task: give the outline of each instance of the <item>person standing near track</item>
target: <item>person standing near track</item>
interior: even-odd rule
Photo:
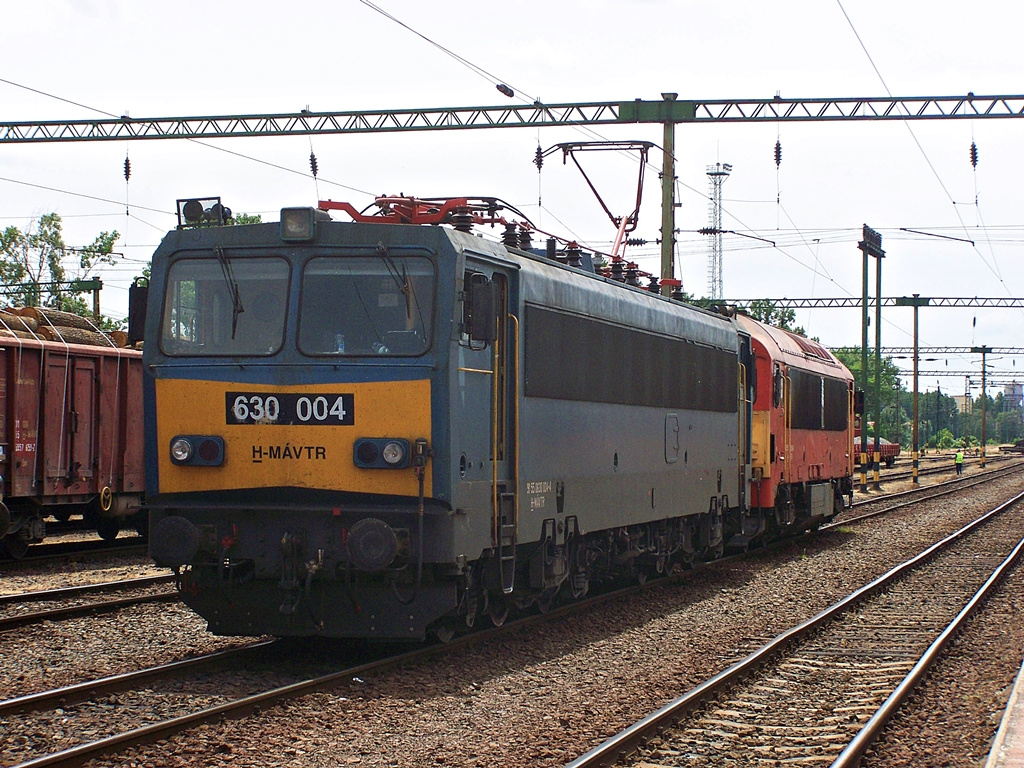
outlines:
[[[957,475],[962,475],[963,469],[963,465],[964,453],[962,447],[957,447],[955,455],[955,466]]]

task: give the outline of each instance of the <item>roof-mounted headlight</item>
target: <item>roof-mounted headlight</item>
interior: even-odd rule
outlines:
[[[281,227],[281,238],[285,241],[308,241],[314,239],[315,235],[316,210],[310,207],[300,208],[282,208],[280,221]]]

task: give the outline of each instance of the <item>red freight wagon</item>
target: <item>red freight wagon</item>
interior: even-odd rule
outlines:
[[[81,513],[103,538],[114,539],[126,517],[138,514],[144,490],[141,351],[0,336],[0,486],[4,497],[0,506],[0,544],[6,555],[20,558],[29,544],[42,540],[45,534],[44,518],[49,514],[64,520],[73,513]]]
[[[893,443],[883,438],[879,438],[879,455],[880,461],[890,468],[894,465],[896,458],[901,454],[901,446],[897,443]],[[865,463],[869,463],[873,460],[874,444],[874,437],[867,438],[867,455],[864,459]],[[854,438],[854,449],[858,465],[860,462],[860,437],[859,435]]]

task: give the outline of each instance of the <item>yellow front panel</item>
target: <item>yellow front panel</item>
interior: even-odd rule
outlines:
[[[762,477],[770,477],[770,465],[771,461],[770,450],[770,415],[768,411],[762,411],[754,410],[752,416],[751,461],[752,468],[762,470]]]
[[[396,470],[358,468],[353,461],[353,443],[358,438],[405,438],[412,444],[416,438],[431,438],[430,380],[291,386],[276,386],[190,380],[157,380],[156,391],[160,493],[203,491],[269,487],[294,487],[413,496],[418,495],[418,482],[411,467]],[[291,425],[258,423],[228,424],[226,392],[308,395],[342,391],[353,395],[354,425]],[[185,434],[219,436],[225,441],[225,463],[217,467],[177,465],[170,461],[169,447],[173,437]],[[425,494],[431,495],[431,472],[426,473]]]

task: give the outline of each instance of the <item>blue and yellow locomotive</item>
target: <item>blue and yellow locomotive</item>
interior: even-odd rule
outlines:
[[[532,250],[527,227],[504,221],[498,200],[381,198],[372,216],[340,203],[321,203],[322,209],[344,209],[356,220],[336,223],[320,208],[283,209],[280,223],[222,227],[219,201],[178,201],[188,219],[213,226],[180,227],[167,235],[154,255],[145,324],[147,498],[153,559],[178,571],[181,596],[220,634],[313,635],[419,640],[432,633],[444,638],[486,616],[499,625],[510,610],[584,595],[595,582],[646,576],[830,518],[849,489],[849,461],[799,481],[816,493],[787,495],[782,507],[751,508],[751,490],[773,472],[752,417],[758,383],[751,334],[735,320],[596,273],[589,256],[574,248]],[[486,222],[505,225],[501,243],[480,237],[471,228]],[[839,447],[849,445],[852,423],[830,420]],[[777,396],[780,413],[797,405]],[[753,477],[752,450],[764,463]]]

